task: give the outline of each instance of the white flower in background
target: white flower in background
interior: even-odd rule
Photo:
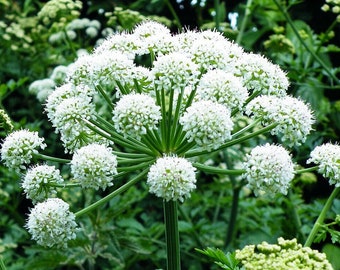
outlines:
[[[46,247],[67,248],[67,243],[68,241],[76,238],[77,225],[75,221],[75,215],[69,211],[69,205],[61,199],[57,198],[50,198],[45,201],[37,204],[35,206],[31,211],[29,215],[27,220],[26,227],[31,235],[33,240],[36,240],[38,244]]]
[[[29,88],[29,92],[35,95],[40,102],[44,102],[48,96],[52,93],[56,85],[55,81],[53,79],[47,78],[46,79],[38,80],[35,81],[30,84]]]
[[[278,125],[270,131],[272,135],[277,135],[281,141],[289,146],[299,145],[305,141],[307,136],[312,129],[312,126],[315,121],[312,112],[307,104],[297,98],[289,96],[280,97],[272,96],[261,96],[253,99],[246,107],[246,113],[256,119],[260,119],[264,125],[268,125],[272,123],[277,123]]]
[[[57,85],[61,85],[65,80],[67,76],[68,68],[67,66],[59,65],[54,68],[50,77]]]
[[[56,193],[56,188],[49,186],[49,184],[62,184],[64,180],[63,179],[60,174],[60,171],[53,166],[45,165],[40,165],[29,169],[23,178],[21,185],[26,195],[26,198],[31,199],[34,203],[38,201],[42,201],[46,199]]]
[[[124,135],[124,136],[129,135],[139,138],[149,130],[156,129],[159,121],[161,117],[160,107],[156,105],[155,100],[151,97],[145,94],[130,94],[128,95],[123,95],[121,99],[117,103],[114,109],[112,119],[114,123],[116,130]]]
[[[97,190],[100,188],[104,190],[108,187],[112,186],[113,184],[114,177],[117,173],[117,158],[113,153],[111,148],[98,144],[95,143],[82,147],[75,152],[72,158],[71,163],[71,172],[76,180],[78,180],[83,188],[92,188]]]
[[[20,130],[12,133],[7,136],[2,144],[1,151],[1,158],[4,162],[7,167],[14,170],[19,171],[26,168],[25,165],[30,163],[32,159],[34,154],[39,154],[38,149],[44,149],[46,146],[44,139],[39,137],[37,132],[33,132],[26,130]]]
[[[237,77],[223,70],[213,69],[215,70],[210,70],[202,76],[197,87],[196,100],[208,100],[219,103],[224,105],[231,110],[237,108],[241,110],[244,103],[248,96],[248,92],[246,88],[242,85],[242,81]]]
[[[250,90],[257,91],[264,95],[268,95],[285,96],[289,86],[289,82],[286,74],[279,66],[272,63],[266,58],[260,55],[251,53],[245,53],[236,63],[235,73],[234,74],[243,78],[244,85]]]
[[[181,203],[186,198],[190,197],[190,192],[196,188],[196,182],[195,169],[189,161],[183,158],[172,156],[167,156],[162,158],[157,159],[156,163],[151,166],[147,178],[147,183],[149,186],[149,192],[154,194],[158,197],[160,197],[167,201],[173,200],[174,201],[179,200]]]
[[[265,145],[256,147],[252,149],[251,153],[246,156],[246,160],[243,166],[246,171],[244,176],[248,182],[247,186],[253,191],[256,196],[264,192],[270,196],[273,196],[278,193],[287,194],[290,184],[294,177],[294,165],[288,151],[281,146],[266,144]]]
[[[307,161],[307,164],[313,162],[319,166],[318,170],[324,177],[329,179],[329,184],[333,184],[337,187],[340,187],[340,146],[336,144],[327,143],[322,145],[315,147],[313,151],[311,152],[310,157]]]
[[[154,76],[154,83],[157,91],[164,89],[167,93],[171,89],[178,93],[188,85],[194,85],[198,81],[199,71],[199,67],[195,64],[188,58],[186,54],[178,53],[171,53],[167,55],[158,57],[151,71],[152,76]]]
[[[230,116],[230,111],[224,106],[215,102],[209,101],[200,101],[192,104],[181,117],[179,122],[183,126],[183,130],[186,132],[186,136],[189,142],[195,141],[197,145],[209,151],[213,149],[217,149],[219,147],[229,139],[231,139],[231,132],[233,127],[233,123]]]

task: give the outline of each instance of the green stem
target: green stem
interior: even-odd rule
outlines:
[[[256,136],[267,132],[271,130],[277,126],[279,124],[275,123],[273,123],[257,131],[247,135],[245,135],[239,138],[233,139],[224,144],[218,148],[212,151],[211,152],[219,151],[226,148],[236,144],[240,143]],[[209,151],[205,150],[194,149],[190,151],[189,151],[184,155],[187,157],[191,157],[205,154],[209,153]]]
[[[297,238],[300,243],[305,241],[302,231],[301,232],[302,225],[300,217],[298,213],[296,205],[293,204],[293,201],[292,192],[289,191],[288,194],[287,206],[289,213],[289,215],[292,219],[292,221],[295,227],[295,229],[297,233]]]
[[[147,162],[142,163],[135,165],[131,165],[127,167],[119,167],[116,169],[120,172],[126,172],[135,171],[139,169],[145,168],[147,166],[152,165],[150,164],[154,163],[154,159],[151,160]]]
[[[228,226],[226,239],[225,246],[228,247],[228,246],[231,242],[232,241],[235,230],[235,226],[237,217],[239,201],[239,196],[241,188],[241,186],[233,186],[232,204],[229,218],[229,222]]]
[[[100,92],[101,96],[102,95],[106,102],[109,106],[111,110],[114,110],[114,106],[110,98],[104,90],[101,85],[96,85],[94,86],[96,90]]]
[[[51,161],[59,163],[70,163],[71,160],[67,159],[58,158],[42,154],[38,153],[39,154],[35,154],[35,157],[48,161]]]
[[[219,7],[220,5],[219,0],[214,0],[215,17],[215,27],[219,32],[220,24],[220,14]]]
[[[163,201],[164,212],[165,228],[167,259],[167,270],[181,270],[180,259],[180,246],[179,241],[178,220],[177,201],[169,200],[171,201]]]
[[[236,169],[235,170],[227,169],[217,168],[213,166],[210,166],[199,163],[195,162],[197,163],[193,163],[193,166],[200,170],[205,172],[208,173],[214,174],[231,175],[240,175],[246,172],[244,171],[246,170]]]
[[[82,185],[79,183],[73,183],[63,184],[51,183],[46,184],[51,187],[64,188],[68,188],[79,187]]]
[[[318,56],[306,43],[300,35],[298,31],[288,13],[281,5],[278,1],[279,0],[273,0],[276,5],[280,11],[284,16],[291,27],[294,33],[299,40],[300,42],[303,46],[323,68],[329,75],[329,76],[337,82],[340,80],[333,74],[329,68]]]
[[[101,206],[109,201],[116,196],[120,194],[128,189],[132,186],[139,182],[147,173],[149,169],[150,168],[146,168],[139,174],[134,178],[119,188],[108,195],[104,197],[96,202],[75,213],[76,217],[78,217],[87,213]]]
[[[249,16],[251,15],[251,11],[250,8],[252,4],[252,0],[247,0],[245,11],[245,14],[243,19],[242,22],[239,33],[238,34],[236,39],[236,43],[240,44],[240,43],[242,40],[248,20]]]
[[[6,267],[3,261],[2,256],[0,256],[0,270],[6,270]]]
[[[174,18],[175,21],[177,26],[180,28],[178,29],[182,29],[182,27],[179,17],[178,17],[176,12],[169,0],[165,0],[165,2],[170,12]]]
[[[323,223],[327,213],[331,206],[335,198],[336,198],[340,191],[340,187],[336,187],[332,192],[328,199],[327,200],[325,205],[315,223],[306,241],[304,246],[307,247],[311,247],[312,243],[313,243],[314,239],[318,232],[320,227]]]
[[[295,171],[295,174],[300,174],[308,172],[316,171],[319,167],[320,166],[313,166],[313,167],[301,169]]]

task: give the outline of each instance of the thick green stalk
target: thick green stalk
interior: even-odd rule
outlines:
[[[182,26],[179,18],[177,14],[170,1],[169,0],[165,0],[165,2],[170,12],[174,18],[175,22],[179,29],[182,29]]]
[[[178,220],[178,216],[177,201],[171,201],[163,201],[164,212],[165,228],[166,243],[167,259],[167,270],[181,270],[180,259],[180,246],[179,241]]]
[[[225,169],[219,168],[212,166],[210,166],[195,162],[194,164],[193,162],[193,166],[202,171],[208,173],[216,174],[229,175],[240,175],[246,172],[244,171],[246,170],[236,169]]]
[[[39,154],[35,154],[35,158],[36,157],[43,160],[55,162],[60,163],[70,163],[71,160],[67,159],[58,158],[42,154],[38,153]]]
[[[238,186],[233,185],[232,205],[229,217],[229,222],[228,226],[227,231],[225,246],[228,247],[228,246],[232,241],[235,230],[235,226],[238,212],[239,198],[240,191],[242,186]]]
[[[134,185],[142,179],[147,173],[149,169],[148,167],[145,169],[139,174],[134,178],[116,190],[115,190],[108,195],[106,196],[94,203],[75,213],[76,217],[78,217],[87,213],[101,206],[111,200],[111,199],[125,191]]]
[[[311,247],[312,243],[313,243],[314,239],[318,232],[320,228],[320,227],[323,223],[327,213],[331,206],[335,198],[336,198],[340,191],[340,187],[336,187],[332,192],[328,199],[327,199],[326,203],[323,208],[312,229],[306,241],[304,246],[307,247]]]

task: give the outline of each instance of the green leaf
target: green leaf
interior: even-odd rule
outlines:
[[[203,250],[199,249],[196,248],[195,250],[207,256],[213,260],[215,264],[219,266],[223,269],[232,270],[237,270],[241,269],[237,266],[240,262],[235,258],[235,254],[230,252],[226,253],[225,253],[221,250],[217,248],[212,248],[208,247],[208,248]]]

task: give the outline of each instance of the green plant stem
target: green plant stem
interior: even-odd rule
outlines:
[[[235,226],[237,217],[239,201],[239,196],[241,188],[241,186],[235,186],[233,183],[233,187],[232,204],[231,209],[229,217],[229,222],[228,226],[227,231],[225,246],[228,247],[228,246],[231,242],[232,241],[235,230]]]
[[[101,206],[109,201],[116,196],[120,194],[128,189],[132,186],[139,182],[147,173],[149,169],[148,167],[145,169],[135,177],[131,180],[116,190],[112,192],[108,195],[106,196],[94,203],[75,213],[76,217],[78,217],[87,213]]]
[[[292,221],[295,227],[295,229],[297,232],[297,238],[300,243],[305,241],[304,236],[301,230],[302,226],[301,220],[297,210],[297,206],[293,204],[293,200],[292,193],[291,191],[288,192],[287,207],[289,211],[289,215],[292,219]]]
[[[6,270],[6,267],[3,261],[2,256],[0,256],[0,270]]]
[[[320,227],[323,223],[327,213],[331,206],[335,198],[336,198],[340,191],[340,187],[336,187],[332,192],[328,199],[327,200],[322,210],[313,227],[304,245],[306,247],[311,247],[312,243],[313,243],[314,239],[318,232]]]
[[[180,246],[179,241],[178,220],[178,216],[177,201],[169,200],[171,201],[163,201],[164,212],[165,228],[167,259],[167,270],[181,270],[180,261]]]
[[[179,18],[175,10],[169,0],[165,0],[165,4],[166,4],[170,12],[174,18],[175,22],[179,29],[182,29],[182,26]]]
[[[308,172],[316,171],[319,167],[320,166],[312,166],[314,167],[306,168],[298,170],[295,171],[295,174],[300,174]]]
[[[106,102],[109,106],[111,110],[114,110],[114,106],[110,98],[104,90],[101,85],[97,84],[99,85],[96,85],[94,86],[96,90],[100,92],[101,96],[102,95]]]
[[[245,135],[239,138],[233,139],[224,144],[218,148],[212,151],[211,152],[219,151],[226,148],[236,144],[240,143],[249,139],[265,133],[275,128],[278,124],[279,123],[273,123],[257,131],[247,135]],[[197,156],[209,153],[207,150],[194,149],[188,152],[184,155],[188,158],[189,157]]]
[[[298,31],[288,13],[282,6],[279,2],[278,0],[273,0],[276,5],[280,11],[286,19],[288,23],[291,27],[294,33],[301,43],[305,48],[313,57],[323,68],[329,75],[331,78],[335,80],[335,82],[339,82],[339,79],[333,74],[329,68],[318,56],[314,51],[314,50],[309,47],[304,41],[302,37],[300,35]]]
[[[246,170],[236,169],[235,170],[227,169],[217,168],[213,166],[210,166],[195,162],[195,163],[192,165],[198,169],[207,173],[215,174],[230,175],[240,175],[246,172],[244,171]]]
[[[218,31],[220,27],[220,11],[219,9],[220,5],[219,0],[214,0],[215,17],[215,27]]]
[[[70,163],[71,160],[68,159],[58,158],[46,155],[38,153],[39,154],[35,154],[35,157],[48,161],[50,161],[60,163]]]
[[[247,0],[245,11],[244,18],[243,18],[239,33],[238,34],[236,39],[236,43],[240,44],[242,40],[248,20],[249,16],[251,15],[250,8],[252,4],[252,0]]]

